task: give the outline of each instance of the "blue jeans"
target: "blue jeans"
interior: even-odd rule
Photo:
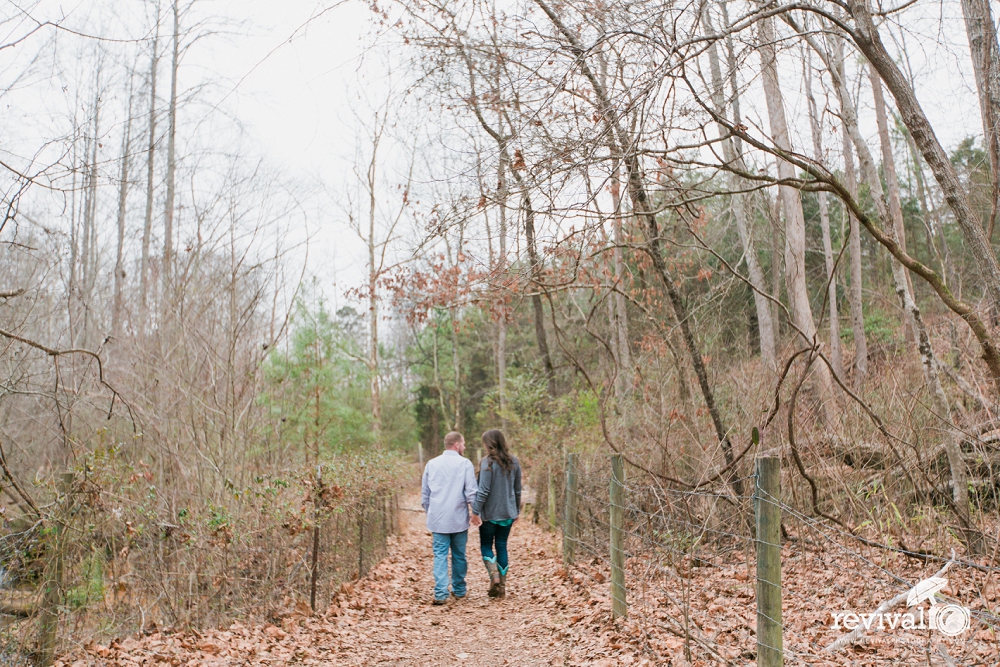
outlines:
[[[493,546],[495,542],[497,563],[502,573],[506,573],[508,566],[507,542],[512,526],[502,526],[489,521],[484,521],[479,530],[481,546],[481,552],[484,559],[493,559]]]
[[[436,600],[442,600],[447,598],[449,594],[448,569],[448,554],[451,550],[451,592],[457,597],[462,597],[466,595],[466,581],[467,567],[466,550],[468,531],[457,533],[433,533],[434,572],[435,584],[434,595]]]

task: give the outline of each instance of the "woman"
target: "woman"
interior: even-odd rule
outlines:
[[[509,565],[507,547],[507,541],[511,530],[519,515],[521,504],[521,470],[518,460],[510,454],[503,433],[493,428],[482,435],[482,442],[488,454],[481,460],[478,491],[473,506],[473,513],[482,519],[482,524],[479,528],[482,555],[490,578],[489,597],[505,598],[505,584]],[[494,543],[497,552],[494,556]]]

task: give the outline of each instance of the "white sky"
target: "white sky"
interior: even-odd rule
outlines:
[[[382,86],[382,75],[368,64],[378,56],[368,50],[373,41],[374,22],[371,10],[361,2],[322,3],[311,0],[223,0],[211,3],[211,9],[221,15],[249,21],[243,35],[208,41],[204,49],[192,53],[192,64],[203,64],[232,83],[228,88],[233,91],[227,101],[272,163],[287,176],[324,184],[336,191],[342,189],[351,175],[357,128],[353,110],[359,106],[358,93],[360,86],[368,90]],[[362,244],[347,224],[341,208],[324,206],[312,220],[309,269],[322,281],[337,284],[326,296],[338,299],[348,287],[356,285],[363,275]]]

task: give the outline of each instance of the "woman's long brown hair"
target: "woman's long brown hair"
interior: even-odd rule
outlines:
[[[496,461],[504,471],[509,473],[513,465],[513,458],[509,452],[505,438],[501,430],[492,429],[485,432],[482,436],[482,441],[484,446],[491,461]]]

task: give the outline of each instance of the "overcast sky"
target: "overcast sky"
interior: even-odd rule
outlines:
[[[202,62],[232,83],[229,102],[269,158],[288,176],[321,183],[336,191],[342,189],[350,175],[357,130],[353,110],[358,107],[359,87],[380,87],[383,76],[369,64],[379,58],[369,50],[375,40],[371,10],[361,2],[322,3],[309,0],[225,0],[211,4],[214,10],[235,20],[247,19],[241,36],[207,42],[205,49],[192,53],[195,65]],[[364,271],[358,258],[363,246],[347,225],[341,209],[321,204],[312,221],[309,268],[323,281],[336,281],[337,288],[326,294],[331,297],[358,283]]]
[[[198,14],[216,16],[219,33],[198,42],[185,59],[181,73],[182,90],[206,79],[214,82],[202,106],[185,108],[183,114],[214,113],[237,119],[247,130],[252,153],[259,153],[287,179],[299,181],[326,194],[316,196],[310,216],[309,270],[331,288],[327,296],[338,297],[361,281],[363,260],[361,243],[347,226],[342,201],[358,144],[359,118],[371,102],[358,101],[361,94],[376,99],[387,84],[384,62],[391,37],[380,37],[369,4],[355,0],[320,2],[313,0],[200,0],[196,6]],[[979,132],[978,106],[973,91],[958,0],[928,0],[905,12],[905,30],[896,30],[897,36],[904,34],[922,103],[947,150],[963,138]],[[124,38],[140,38],[135,26],[148,25],[141,0],[81,0],[70,7],[57,0],[42,0],[33,13],[43,20],[67,17],[65,25]],[[800,51],[793,51],[783,56],[782,64],[790,82],[785,92],[791,121],[800,149],[811,150],[803,98],[795,88],[801,83]],[[749,98],[746,115],[766,128],[764,105]],[[862,95],[862,121],[871,136],[875,125],[866,109],[868,95]],[[750,59],[745,77],[755,77],[756,59]],[[832,135],[827,146],[838,149]]]

